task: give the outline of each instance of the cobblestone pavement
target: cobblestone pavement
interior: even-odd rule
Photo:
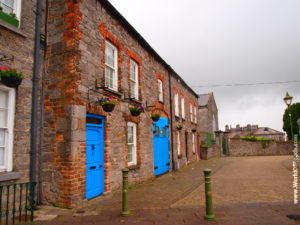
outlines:
[[[35,225],[90,225],[94,224],[105,225],[116,225],[123,224],[127,225],[142,224],[180,225],[209,224],[232,225],[279,225],[297,224],[297,222],[288,218],[287,215],[300,215],[300,204],[293,206],[292,174],[289,168],[292,156],[271,156],[269,157],[229,157],[196,162],[181,170],[164,175],[154,180],[133,186],[129,193],[129,199],[132,216],[124,218],[120,216],[121,196],[120,192],[98,198],[88,202],[88,204],[72,210],[64,210],[47,207],[37,212],[38,219],[57,217],[50,221],[35,221]],[[213,199],[215,207],[215,213],[217,220],[212,222],[205,221],[203,218],[205,210],[204,206],[203,173],[203,168],[211,168],[213,172]]]
[[[293,158],[290,156],[258,156],[256,157],[240,157],[233,163],[227,165],[214,175],[212,177],[213,197],[213,201],[215,205],[243,203],[268,202],[293,202],[293,191],[292,187],[293,181],[292,172],[282,165],[284,162],[286,165],[286,161]],[[188,195],[171,206],[174,207],[187,206],[194,207],[206,204],[205,203],[204,195],[200,194],[204,192],[204,184],[203,184]]]

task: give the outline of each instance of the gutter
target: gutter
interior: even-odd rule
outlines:
[[[169,79],[169,90],[170,106],[170,142],[172,158],[171,157],[172,161],[172,167],[173,171],[175,167],[174,152],[173,135],[173,112],[172,105],[173,107],[172,94],[172,90],[171,79],[171,75],[170,71],[168,71]]]
[[[36,173],[37,167],[36,169],[37,149],[37,132],[38,128],[37,117],[38,106],[39,78],[40,55],[40,28],[41,24],[42,6],[42,0],[37,0],[36,11],[35,32],[34,55],[33,75],[32,80],[32,107],[31,114],[32,112],[31,123],[31,139],[30,160],[30,182],[36,182]],[[35,191],[31,189],[31,194],[33,194],[32,191]]]

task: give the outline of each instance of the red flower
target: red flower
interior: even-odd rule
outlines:
[[[10,68],[6,67],[0,67],[0,70],[8,70]]]

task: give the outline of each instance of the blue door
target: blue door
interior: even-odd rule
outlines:
[[[169,123],[167,118],[165,118],[161,117],[159,121],[155,122],[153,122],[153,136],[154,156],[154,175],[160,175],[169,171],[170,167],[169,143]]]
[[[86,199],[90,199],[100,195],[104,192],[104,117],[88,114],[86,120]]]

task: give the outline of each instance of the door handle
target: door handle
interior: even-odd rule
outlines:
[[[92,166],[92,167],[89,168],[91,169],[96,169],[96,166]]]
[[[167,165],[165,166],[170,166],[170,162],[169,162],[165,164]]]
[[[104,166],[100,165],[99,164],[99,168],[102,168]]]
[[[158,166],[155,166],[154,169],[158,169]]]
[[[94,144],[93,143],[91,147],[93,151],[95,148]]]

